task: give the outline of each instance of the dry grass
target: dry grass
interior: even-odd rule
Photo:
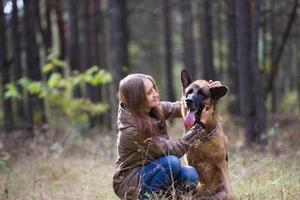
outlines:
[[[15,166],[4,175],[1,176],[1,189],[7,188],[9,199],[66,199],[66,200],[70,199],[116,199],[111,186],[111,175],[113,171],[113,165],[110,161],[106,163],[105,159],[94,159],[90,157],[86,157],[84,158],[61,158],[57,159],[53,158],[37,158],[33,160],[24,160],[18,161]],[[1,197],[5,196],[2,192]]]
[[[115,148],[114,139],[98,135],[87,138],[83,140],[66,139],[62,142],[58,141],[47,143],[47,139],[31,141],[30,146],[31,150],[21,152],[17,159],[11,158],[7,165],[0,168],[0,199],[24,200],[31,199],[69,200],[73,199],[88,200],[105,199],[109,200],[118,199],[115,195],[112,188],[112,176],[114,172]],[[240,123],[230,121],[224,117],[225,129],[230,141],[230,171],[233,189],[237,199],[247,199],[252,200],[268,199],[293,200],[300,199],[300,127],[298,118],[289,124],[285,122],[283,127],[279,120],[278,128],[276,128],[277,134],[269,137],[271,144],[265,153],[262,153],[256,148],[246,150],[242,148],[242,129],[235,125]],[[181,123],[177,121],[176,125],[172,125],[169,132],[173,139],[178,138],[183,130]],[[4,155],[2,150],[2,159]]]

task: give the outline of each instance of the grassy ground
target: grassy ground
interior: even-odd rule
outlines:
[[[13,152],[7,153],[1,147],[1,137],[0,142],[1,161],[0,166],[0,199],[24,200],[31,199],[48,199],[67,200],[71,199],[90,200],[109,200],[118,199],[114,194],[112,187],[112,176],[114,172],[115,150],[115,139],[107,136],[96,136],[92,135],[84,139],[76,140],[66,137],[49,142],[49,138],[43,137],[38,137],[18,146],[18,156],[15,156]],[[269,145],[265,153],[261,153],[257,148],[250,149],[243,149],[242,145],[243,139],[243,129],[239,126],[239,122],[234,122],[224,119],[225,129],[230,141],[230,174],[232,182],[232,186],[237,199],[272,199],[293,200],[300,199],[300,131],[299,115],[291,119],[279,119],[278,124],[274,123],[268,131],[269,135]],[[179,121],[170,127],[169,132],[174,140],[180,136],[182,128],[181,121]]]

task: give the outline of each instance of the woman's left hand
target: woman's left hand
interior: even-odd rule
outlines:
[[[209,80],[209,88],[212,88],[221,87],[222,85],[220,81],[215,81]]]

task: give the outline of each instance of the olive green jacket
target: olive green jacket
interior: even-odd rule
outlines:
[[[119,104],[117,125],[119,130],[117,144],[118,155],[116,165],[116,171],[113,177],[113,188],[116,194],[122,199],[138,199],[140,186],[142,182],[139,175],[140,168],[152,161],[166,155],[174,155],[181,157],[186,153],[190,144],[199,137],[200,133],[204,131],[199,125],[190,130],[181,138],[176,141],[170,141],[167,133],[158,133],[150,138],[147,138],[138,132],[137,125],[130,112]],[[174,103],[168,102],[160,102],[160,106],[164,115],[165,119],[172,118],[181,117],[181,105],[179,101]],[[151,118],[152,125],[156,126],[159,124],[157,119]]]

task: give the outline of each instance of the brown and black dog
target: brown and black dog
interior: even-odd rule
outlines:
[[[185,128],[188,129],[196,123],[200,121],[200,117],[202,109],[207,109],[213,106],[213,114],[209,119],[205,127],[207,134],[205,136],[193,143],[186,156],[188,164],[196,169],[200,176],[200,184],[196,187],[197,194],[196,195],[202,199],[217,199],[230,200],[234,199],[230,183],[228,169],[227,138],[223,131],[220,123],[220,119],[215,110],[216,101],[222,97],[227,93],[227,88],[223,85],[209,89],[209,83],[205,80],[197,80],[193,81],[186,70],[182,70],[181,74],[182,88],[182,112],[184,119]]]

